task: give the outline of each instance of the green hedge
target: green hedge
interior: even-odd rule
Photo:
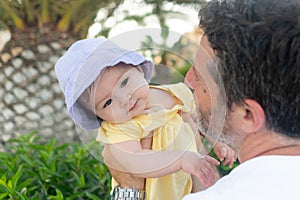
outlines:
[[[23,200],[39,200],[43,199],[56,200],[60,200],[64,199],[69,200],[75,199],[82,200],[90,199],[95,200],[103,200],[110,199],[110,192],[111,176],[103,161],[95,158],[87,149],[98,147],[100,153],[102,149],[100,144],[95,142],[84,146],[79,142],[75,142],[71,144],[65,144],[59,145],[56,139],[51,139],[46,142],[42,142],[40,137],[35,131],[30,134],[21,136],[13,139],[4,145],[6,152],[0,152],[0,199]],[[227,167],[220,165],[218,169],[221,175],[225,175],[231,170]],[[216,157],[212,150],[211,155]],[[236,162],[235,167],[239,164]]]
[[[11,199],[16,200],[20,199],[29,200],[53,199],[51,200],[72,199],[85,199],[102,200],[109,199],[110,185],[111,177],[106,166],[100,161],[92,156],[80,142],[69,144],[58,145],[57,141],[54,138],[46,142],[41,142],[41,138],[35,132],[10,140],[4,147],[7,152],[0,152],[0,199]],[[102,147],[98,144],[100,149]]]

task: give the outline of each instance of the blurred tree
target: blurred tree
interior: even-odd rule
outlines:
[[[142,44],[143,49],[156,49],[151,51],[151,56],[158,66],[155,69],[157,78],[154,77],[153,79],[156,83],[163,84],[174,82],[182,81],[183,76],[178,78],[178,74],[176,70],[173,69],[173,73],[170,72],[169,67],[181,67],[186,69],[190,64],[183,56],[183,51],[187,52],[186,48],[192,47],[193,50],[196,42],[192,40],[185,35],[182,35],[178,42],[171,46],[167,46],[167,41],[170,36],[169,26],[167,24],[167,20],[176,18],[184,20],[188,20],[187,15],[184,11],[174,9],[175,6],[187,7],[192,9],[199,10],[201,6],[208,2],[205,0],[142,0],[145,4],[154,6],[151,12],[145,14],[146,16],[155,15],[158,19],[159,24],[161,28],[161,33],[162,43],[158,43],[149,36]],[[173,61],[184,59],[184,66],[177,66],[178,63]],[[185,40],[184,44],[181,40]],[[170,59],[176,57],[178,59]],[[180,68],[179,71],[179,75],[180,77]],[[184,75],[184,71],[182,75]]]
[[[94,20],[100,8],[106,8],[106,18],[112,16],[114,12],[123,1],[124,0],[0,0],[0,28],[9,30],[13,36],[17,34],[27,33],[31,32],[35,34],[46,34],[50,32],[68,33],[71,36],[82,38],[86,37],[88,29],[94,22]]]

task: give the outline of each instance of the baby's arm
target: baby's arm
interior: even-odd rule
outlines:
[[[132,188],[141,190],[145,190],[145,178],[136,177],[131,173],[126,172],[117,170],[114,168],[109,168],[110,173],[121,187],[122,188]],[[143,138],[141,141],[142,148],[145,149],[151,149],[152,141],[152,137],[146,137],[148,138]],[[107,143],[104,147],[102,154],[104,158],[108,157],[112,158],[112,156],[110,152],[109,153],[109,148],[107,148]],[[117,159],[115,162],[118,163]]]
[[[200,153],[204,155],[208,154],[208,153],[205,149],[203,144],[202,141],[200,134],[198,134],[198,130],[195,122],[190,113],[182,112],[180,114],[182,118],[184,121],[185,122],[189,124],[195,134],[195,140],[197,145],[198,153]],[[192,192],[197,192],[204,189],[204,187],[200,182],[195,176],[192,176],[193,182],[193,187]],[[215,174],[218,180],[219,177],[219,173],[218,175],[217,170],[215,166],[211,166],[214,168]]]
[[[142,149],[140,142],[132,140],[133,141],[129,141],[115,144],[107,145],[112,156],[105,158],[105,162],[109,167],[117,169],[123,171],[127,171],[133,174],[137,177],[142,177],[146,178],[155,177],[159,177],[167,175],[178,171],[181,169],[185,171],[190,174],[195,175],[201,182],[205,187],[213,184],[216,179],[215,175],[212,168],[210,164],[218,165],[220,163],[213,158],[209,156],[201,156],[195,152],[183,151],[155,151]]]

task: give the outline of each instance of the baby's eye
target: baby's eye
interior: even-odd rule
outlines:
[[[105,108],[111,104],[112,103],[112,99],[110,99],[106,101],[103,107],[104,108]]]
[[[127,78],[123,80],[120,85],[122,89],[125,85],[126,87],[126,85],[128,82],[129,78]]]

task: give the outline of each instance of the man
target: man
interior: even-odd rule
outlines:
[[[201,41],[199,50],[196,55],[195,66],[191,68],[186,76],[186,81],[194,91],[195,96],[198,102],[201,115],[200,126],[202,133],[218,138],[223,139],[237,151],[240,165],[232,170],[230,174],[220,179],[211,187],[198,193],[187,195],[184,200],[202,199],[207,200],[242,200],[266,200],[299,199],[300,161],[300,0],[226,0],[218,1],[212,0],[200,12],[200,27],[204,32],[204,36]],[[223,122],[218,115],[218,111],[225,116]]]

